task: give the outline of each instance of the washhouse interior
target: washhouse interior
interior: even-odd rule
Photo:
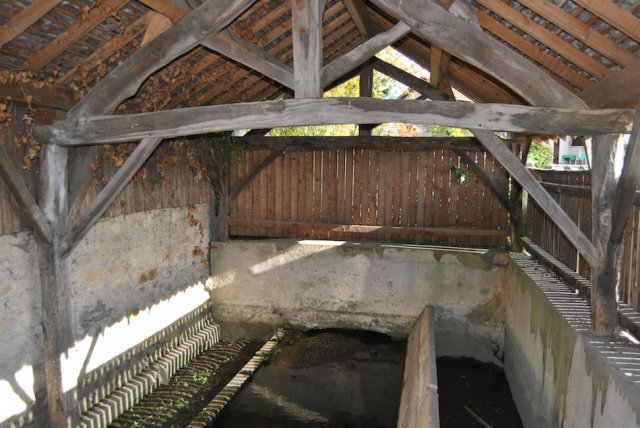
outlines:
[[[0,0],[0,427],[389,427],[640,427],[640,2],[625,0]],[[580,153],[578,164],[558,151]]]

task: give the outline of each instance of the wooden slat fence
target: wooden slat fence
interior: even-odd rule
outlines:
[[[576,223],[587,237],[591,237],[591,204],[590,175],[588,171],[583,172],[553,171],[537,171],[536,175],[543,185]],[[527,234],[532,240],[561,261],[585,277],[590,278],[590,268],[584,259],[578,256],[576,250],[560,232],[550,219],[546,216],[535,202],[530,199],[527,211]],[[625,229],[623,251],[621,257],[621,271],[620,286],[618,292],[621,300],[638,310],[640,309],[640,294],[638,290],[640,286],[640,191],[636,192],[634,211]]]
[[[164,208],[185,207],[197,204],[211,202],[213,189],[205,177],[196,177],[195,171],[184,163],[180,158],[172,159],[172,155],[165,152],[156,152],[144,166],[144,170],[126,186],[122,193],[107,210],[103,217],[115,217],[123,214]],[[10,234],[30,229],[5,184],[0,178],[0,235]],[[117,169],[111,155],[111,151],[98,156],[94,165],[95,177],[88,192],[82,202],[75,207],[70,216],[71,222],[83,211],[98,193]],[[37,185],[38,179],[37,160],[32,169],[28,171],[21,168],[27,147],[15,144],[6,144],[5,146],[12,161],[21,172],[29,188],[37,199]],[[69,163],[72,164],[77,161],[79,152],[71,150]],[[158,168],[159,161],[163,165]]]
[[[239,195],[231,208],[231,236],[282,237],[347,240],[368,240],[449,245],[504,246],[508,227],[506,211],[492,194],[468,168],[461,164],[458,156],[450,150],[435,150],[415,152],[362,150],[319,150],[284,154],[262,171]],[[232,155],[232,188],[268,155],[269,151],[245,151]],[[506,191],[509,181],[505,170],[489,155],[481,151],[468,151],[468,155],[475,161]],[[468,171],[469,179],[460,183],[451,170],[452,164]]]

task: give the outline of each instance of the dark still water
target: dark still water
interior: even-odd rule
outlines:
[[[260,369],[254,378],[219,418],[216,427],[284,427],[358,427],[379,428],[396,426],[402,384],[406,342],[393,341],[378,335],[337,331],[322,331],[311,334],[288,333],[269,365]]]

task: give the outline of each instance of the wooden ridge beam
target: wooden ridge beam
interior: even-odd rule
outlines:
[[[478,3],[495,13],[504,19],[569,61],[582,69],[597,79],[602,79],[611,73],[611,70],[558,36],[554,33],[548,30],[543,26],[536,23],[505,3],[499,0],[477,0]]]
[[[411,31],[410,27],[403,22],[399,22],[391,30],[378,34],[364,42],[344,55],[334,60],[322,68],[321,76],[321,85],[325,87],[374,57],[376,53],[397,41]]]
[[[4,147],[0,146],[0,177],[2,177],[7,185],[10,192],[24,213],[25,219],[32,228],[38,237],[45,243],[50,244],[53,239],[53,231],[49,223],[17,170],[13,165]]]
[[[555,25],[578,40],[621,66],[626,66],[631,64],[638,60],[634,54],[624,49],[608,38],[588,26],[576,18],[555,5],[552,2],[539,0],[519,0],[519,3]]]
[[[442,101],[396,100],[365,98],[326,98],[276,101],[207,106],[129,115],[87,117],[83,118],[72,117],[56,122],[53,126],[36,128],[38,136],[53,144],[74,146],[86,144],[123,142],[153,137],[166,138],[246,128],[262,128],[331,124],[371,124],[393,122],[402,122],[439,125],[474,129],[481,125],[484,129],[520,133],[570,135],[585,135],[630,132],[633,110],[610,109],[598,110],[529,107],[516,105],[459,103]]]
[[[575,3],[591,12],[599,18],[607,22],[618,30],[626,34],[637,42],[640,42],[640,20],[629,12],[613,3],[600,0],[571,0]]]
[[[374,69],[413,89],[429,99],[439,101],[447,101],[452,100],[448,95],[439,89],[435,88],[427,82],[411,74],[406,72],[391,64],[390,64],[377,58],[372,62]]]
[[[608,76],[599,82],[588,87],[582,91],[579,95],[590,107],[630,107],[634,108],[640,103],[640,70],[640,61]]]
[[[56,7],[62,0],[41,0],[39,1],[35,1],[26,7],[9,21],[0,27],[0,48],[26,30],[44,16],[52,9]]]
[[[294,90],[296,98],[322,98],[321,70],[323,59],[323,41],[322,17],[325,7],[325,0],[291,0],[292,10],[292,26],[294,61]]]
[[[517,157],[502,142],[493,131],[473,129],[473,133],[489,151],[540,206],[543,210],[591,266],[595,266],[597,260],[595,247],[565,212],[525,167]]]
[[[451,150],[480,151],[484,149],[476,139],[471,137],[397,137],[361,136],[335,137],[331,136],[305,137],[276,137],[254,136],[234,137],[234,140],[246,150],[278,150],[290,152],[322,150],[327,149],[348,150],[404,151],[408,152],[440,149]]]
[[[63,255],[68,254],[80,241],[119,195],[134,175],[149,157],[153,152],[162,140],[161,138],[148,138],[141,141],[112,178],[91,203],[91,204],[78,220],[72,230],[67,233],[63,238],[61,245],[61,251]]]
[[[78,40],[83,37],[113,13],[117,12],[120,8],[126,4],[130,0],[108,0],[95,7],[90,10],[85,18],[77,22],[30,58],[24,65],[24,69],[37,71],[47,65],[61,53]]]
[[[371,0],[374,4],[397,19],[405,21],[412,29],[414,33],[501,81],[533,105],[555,107],[584,107],[582,100],[567,90],[528,60],[474,26],[457,17],[431,1],[421,2],[414,1],[402,2],[391,0]]]

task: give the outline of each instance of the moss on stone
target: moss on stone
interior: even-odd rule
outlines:
[[[477,255],[471,254],[466,254],[458,254],[457,257],[458,261],[464,266],[473,269],[490,270],[492,269],[492,265],[486,261],[483,257]]]

